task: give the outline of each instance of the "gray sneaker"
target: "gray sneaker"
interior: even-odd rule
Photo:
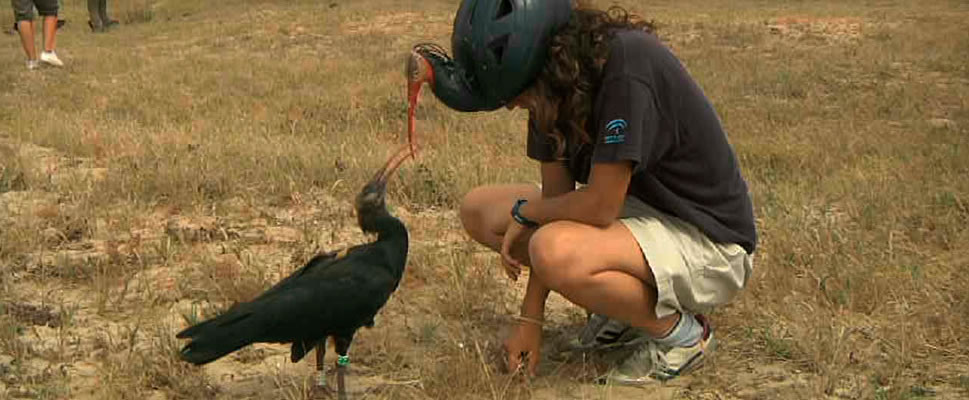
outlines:
[[[600,314],[591,314],[585,326],[578,336],[568,343],[568,348],[573,351],[595,351],[610,350],[638,344],[649,339],[641,330],[636,329],[621,321],[612,319]]]
[[[694,345],[687,347],[671,347],[659,345],[653,341],[648,341],[644,344],[617,367],[610,371],[603,379],[603,383],[621,385],[640,386],[656,382],[664,382],[694,370],[702,365],[706,357],[714,351],[716,344],[712,330],[707,320],[701,315],[695,315],[703,327],[703,338]]]

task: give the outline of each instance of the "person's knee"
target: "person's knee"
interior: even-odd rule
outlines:
[[[567,225],[559,223],[551,223],[542,227],[535,232],[529,242],[528,248],[533,270],[550,289],[561,292],[577,284],[581,279],[580,273],[581,267],[575,264],[579,263],[578,237]]]
[[[487,231],[485,214],[486,202],[483,198],[481,187],[472,190],[465,195],[460,204],[459,215],[464,229],[475,239],[481,241]]]

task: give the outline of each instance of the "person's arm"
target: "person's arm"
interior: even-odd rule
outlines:
[[[570,220],[600,227],[605,227],[612,223],[620,214],[632,174],[632,162],[628,161],[610,163],[595,163],[591,168],[589,185],[577,190],[566,192],[557,196],[546,196],[543,189],[543,198],[530,201],[522,206],[519,211],[522,216],[532,221],[542,224],[560,220]],[[543,173],[545,168],[543,163]]]
[[[594,138],[591,170],[588,186],[554,197],[530,201],[520,207],[519,214],[525,218],[541,224],[562,220],[569,220],[600,227],[608,226],[620,215],[630,182],[634,171],[647,170],[671,147],[673,134],[661,128],[658,100],[649,85],[640,78],[626,74],[626,46],[622,42],[612,49],[600,89],[600,93],[610,93],[595,104],[596,115],[590,122],[590,136]]]
[[[542,199],[548,199],[558,197],[575,191],[575,182],[565,164],[559,161],[543,162],[541,166],[542,186]],[[545,303],[550,290],[539,281],[530,275],[521,310],[521,316],[542,320],[544,315]]]

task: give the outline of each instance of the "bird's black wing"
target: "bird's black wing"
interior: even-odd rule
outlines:
[[[319,254],[310,259],[305,265],[292,273],[288,276],[271,287],[257,297],[256,299],[272,294],[284,289],[303,276],[309,273],[314,273],[330,267],[361,246],[356,246],[346,249]],[[366,243],[364,246],[370,245]]]
[[[218,316],[197,324],[186,329],[177,334],[177,338],[183,338],[192,337],[198,331],[213,323],[225,324],[249,315],[250,303],[255,302],[263,298],[286,288],[302,276],[313,271],[325,269],[341,258],[341,255],[347,254],[348,248],[340,251],[333,251],[319,254],[315,256],[302,267],[297,270],[262,293],[254,299],[250,301],[236,304]]]
[[[266,317],[265,331],[259,341],[276,342],[313,341],[331,334],[351,333],[360,327],[369,323],[384,304],[397,285],[397,279],[385,269],[368,265],[353,265],[351,272],[335,279],[325,278],[310,274],[288,286],[286,291],[278,292],[253,303],[253,311]]]
[[[196,364],[204,364],[213,361],[246,345],[256,342],[287,343],[293,342],[316,343],[330,335],[351,335],[359,327],[369,324],[397,286],[400,276],[393,271],[385,254],[368,244],[354,247],[345,257],[321,256],[314,260],[250,302],[239,303],[221,315],[191,327],[179,333],[176,337],[192,339],[181,351],[181,358]]]
[[[180,354],[184,360],[200,365],[216,360],[246,345],[258,342],[279,343],[316,343],[331,335],[351,335],[360,327],[368,323],[385,303],[397,284],[397,280],[388,270],[366,265],[355,265],[348,274],[336,279],[326,279],[314,274],[305,274],[290,283],[285,290],[269,294],[251,302],[241,303],[219,316],[178,333],[178,338],[191,338],[190,342],[183,347]],[[293,353],[294,361],[305,355],[305,351],[299,354]]]

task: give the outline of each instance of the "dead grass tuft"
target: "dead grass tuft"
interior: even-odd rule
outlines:
[[[159,391],[172,398],[210,398],[219,392],[208,382],[208,378],[201,369],[181,361],[178,357],[180,345],[172,334],[172,327],[162,324],[144,325],[146,326],[129,326],[122,329],[115,335],[105,331],[98,338],[97,347],[101,349],[101,366],[99,374],[106,383],[98,388],[98,398],[116,399],[129,398],[133,395],[144,395]]]
[[[155,10],[158,5],[158,0],[134,0],[121,3],[120,20],[123,24],[133,24],[150,22],[155,18],[156,14]]]

